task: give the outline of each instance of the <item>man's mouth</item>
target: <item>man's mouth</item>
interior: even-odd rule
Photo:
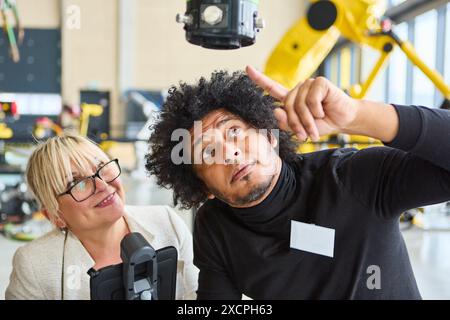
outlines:
[[[233,183],[236,181],[237,181],[250,173],[253,168],[254,164],[255,163],[249,163],[247,164],[243,164],[238,166],[234,172],[232,176],[231,183]]]
[[[106,197],[95,206],[96,207],[101,208],[106,207],[114,203],[115,199],[115,195],[116,193],[114,192]]]

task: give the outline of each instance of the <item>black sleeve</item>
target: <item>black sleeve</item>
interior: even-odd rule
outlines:
[[[194,251],[194,263],[200,270],[199,275],[197,295],[197,300],[238,300],[242,299],[242,295],[233,284],[229,276],[224,262],[220,255],[220,246],[214,245],[214,240],[211,234],[211,229],[213,225],[204,221],[203,213],[208,214],[205,212],[197,214],[193,233]]]
[[[438,203],[450,200],[450,111],[413,106],[400,106],[394,105],[399,117],[399,131],[395,139],[384,147],[369,148],[355,152],[341,160],[336,171],[338,179],[344,188],[367,207],[383,218],[397,218],[400,214],[409,209]]]

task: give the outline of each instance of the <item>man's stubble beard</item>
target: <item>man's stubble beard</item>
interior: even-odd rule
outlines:
[[[232,206],[244,206],[251,203],[259,200],[265,195],[272,184],[276,174],[274,174],[268,179],[250,190],[250,192],[243,196],[241,196],[234,200],[229,199],[219,191],[212,188],[210,188],[213,195],[222,201]],[[241,179],[245,181],[250,181],[251,173]]]

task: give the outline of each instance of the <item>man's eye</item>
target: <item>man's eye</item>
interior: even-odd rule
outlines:
[[[208,146],[204,149],[203,154],[203,158],[207,158],[214,157],[215,155],[215,147],[213,146]]]
[[[241,133],[241,128],[237,127],[233,127],[228,130],[228,136],[229,138],[233,138],[238,137]]]

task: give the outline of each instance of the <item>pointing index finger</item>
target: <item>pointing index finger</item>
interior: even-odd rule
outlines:
[[[270,94],[274,98],[282,102],[285,100],[289,91],[283,86],[277,82],[271,79],[251,66],[247,66],[246,71],[250,79],[256,84],[262,88]]]

